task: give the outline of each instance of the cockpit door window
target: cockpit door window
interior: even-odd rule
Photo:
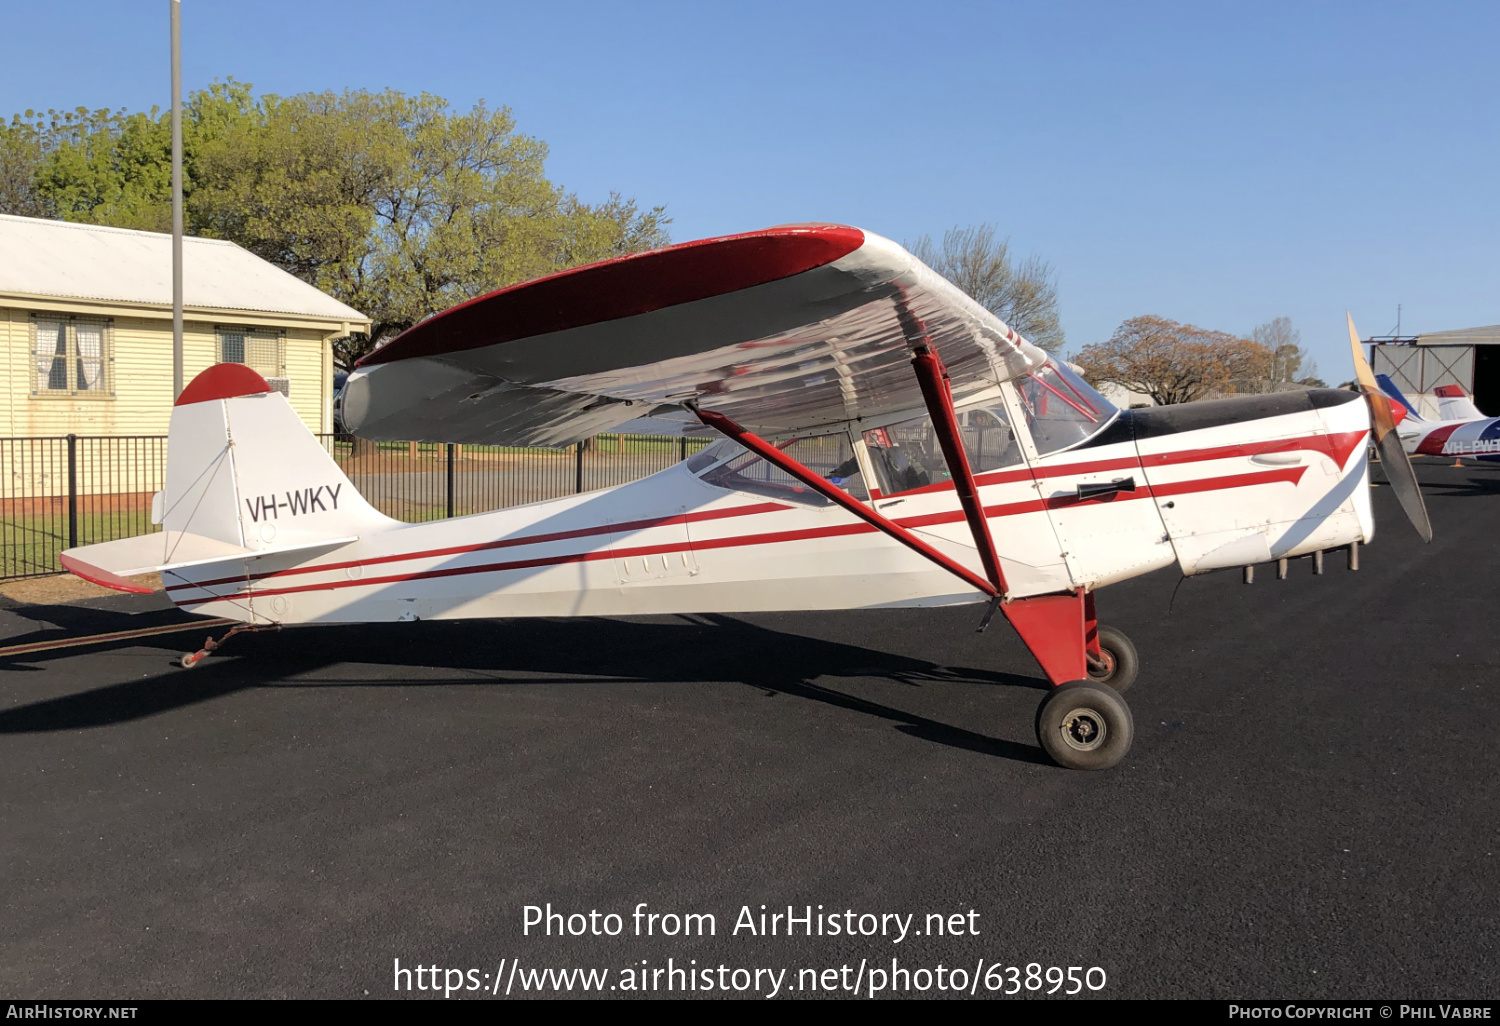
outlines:
[[[699,474],[701,481],[716,486],[811,505],[832,505],[829,500],[800,481],[729,439],[725,439],[704,449],[687,462],[687,470]],[[788,455],[857,499],[868,500],[868,492],[848,434],[842,432],[794,438],[773,443]]]

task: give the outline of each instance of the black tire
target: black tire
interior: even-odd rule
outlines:
[[[1088,680],[1107,685],[1119,693],[1125,693],[1135,681],[1139,668],[1139,659],[1134,645],[1122,631],[1112,627],[1100,627],[1098,631],[1099,645],[1107,669],[1096,672],[1093,667],[1088,667]]]
[[[1058,764],[1068,769],[1099,770],[1110,768],[1119,763],[1130,749],[1133,739],[1133,718],[1125,701],[1114,689],[1088,681],[1075,681],[1054,688],[1038,709],[1036,720],[1037,737],[1044,751]]]

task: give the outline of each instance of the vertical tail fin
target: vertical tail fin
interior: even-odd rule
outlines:
[[[170,422],[165,487],[153,498],[152,521],[163,526],[161,532],[76,548],[62,554],[63,566],[80,576],[119,590],[142,590],[123,578],[159,570],[258,556],[273,552],[341,545],[392,522],[369,506],[280,393],[250,368],[237,364],[219,364],[200,373],[177,399]]]
[[[1438,401],[1440,419],[1446,421],[1462,421],[1483,419],[1483,415],[1464,392],[1463,388],[1457,385],[1445,385],[1434,388],[1434,395]]]
[[[1388,375],[1382,373],[1375,376],[1381,390],[1387,397],[1400,404],[1414,420],[1420,421],[1424,419],[1417,412],[1413,406],[1400,391]]]
[[[369,506],[282,396],[253,371],[239,364],[220,364],[203,371],[183,392],[173,412],[169,434],[166,484],[160,502],[160,519],[164,532],[204,537],[250,549],[282,548],[353,535],[390,521]]]

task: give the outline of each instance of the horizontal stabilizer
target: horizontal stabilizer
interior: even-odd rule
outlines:
[[[263,548],[253,550],[199,535],[165,531],[65,550],[60,557],[63,566],[76,575],[106,587],[129,592],[145,592],[150,591],[125,579],[145,574],[229,561],[250,561],[273,555],[296,552],[312,556],[321,551],[329,551],[358,540],[353,536]]]
[[[89,582],[118,591],[141,594],[150,594],[152,589],[138,584],[124,577],[91,565],[74,557],[69,550],[59,555],[61,565],[69,572]]]

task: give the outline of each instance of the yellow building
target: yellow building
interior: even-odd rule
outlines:
[[[165,435],[173,401],[171,254],[170,235],[0,215],[0,436]],[[184,382],[214,362],[248,363],[284,394],[312,431],[332,432],[333,367],[330,341],[352,331],[368,331],[369,318],[229,241],[189,238],[184,240]]]

